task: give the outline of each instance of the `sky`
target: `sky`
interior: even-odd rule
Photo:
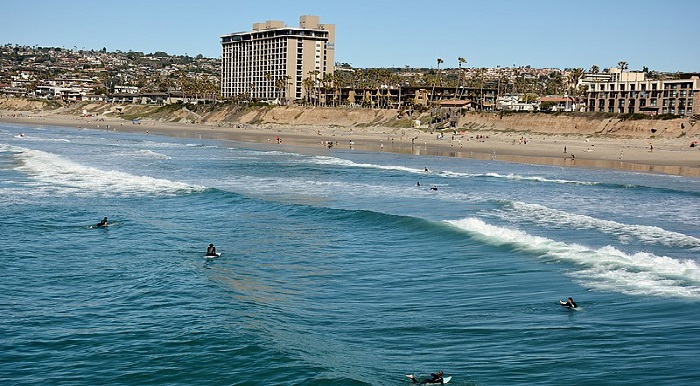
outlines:
[[[621,61],[627,62],[630,70],[647,69],[666,72],[700,72],[700,32],[699,28],[700,0],[590,0],[586,1],[552,0],[517,1],[455,0],[387,0],[318,1],[312,0],[201,0],[195,1],[159,0],[0,0],[0,45],[7,44],[93,50],[153,52],[162,51],[172,55],[202,55],[213,58],[221,57],[220,36],[235,32],[250,31],[253,23],[277,20],[298,28],[301,15],[317,15],[321,23],[336,25],[335,62],[349,64],[356,68],[389,67],[436,68],[438,58],[442,58],[441,68],[457,68],[460,56],[468,61],[463,67],[489,67],[582,68],[588,70],[594,65],[602,69],[616,66]]]

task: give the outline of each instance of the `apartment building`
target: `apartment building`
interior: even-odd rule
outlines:
[[[678,74],[672,79],[648,79],[646,73],[639,71],[633,71],[625,72],[618,68],[611,68],[607,72],[595,74],[585,74],[579,81],[579,85],[587,86],[586,101],[588,111],[619,113],[644,113],[652,115],[661,114],[669,114],[689,117],[700,114],[700,74]]]
[[[267,21],[263,23],[254,23],[251,31],[234,33],[221,36],[222,54],[221,83],[221,93],[224,98],[246,96],[253,100],[273,100],[284,102],[304,99],[312,96],[309,89],[318,84],[323,77],[334,72],[335,24],[321,24],[318,16],[305,15],[300,17],[299,27],[288,27],[281,21]]]

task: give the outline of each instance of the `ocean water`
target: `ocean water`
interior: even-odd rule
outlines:
[[[0,380],[3,385],[164,385],[410,385],[405,373],[425,376],[442,369],[455,385],[688,385],[700,383],[700,180],[675,176],[518,164],[502,162],[321,148],[308,148],[67,128],[2,125],[0,131]],[[218,260],[202,258],[209,242],[223,254]],[[571,295],[581,307],[570,311],[557,303]],[[89,228],[106,215],[113,224],[107,228]]]

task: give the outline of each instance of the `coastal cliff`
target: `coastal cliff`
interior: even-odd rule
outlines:
[[[0,114],[19,114],[41,116],[61,115],[76,116],[89,115],[95,117],[101,116],[118,117],[127,120],[138,119],[165,122],[178,122],[221,126],[250,125],[267,127],[288,126],[297,126],[325,128],[364,128],[384,132],[411,127],[415,121],[423,122],[419,129],[433,131],[427,124],[430,118],[427,113],[400,116],[396,110],[339,107],[335,108],[284,106],[274,106],[244,107],[225,104],[205,105],[176,105],[160,106],[138,105],[121,105],[81,102],[64,105],[54,102],[16,98],[0,98]],[[700,133],[700,125],[687,118],[663,119],[627,119],[598,113],[523,113],[489,112],[467,112],[459,115],[454,129],[459,132],[501,132],[531,134],[572,135],[618,138],[666,138],[697,137]]]

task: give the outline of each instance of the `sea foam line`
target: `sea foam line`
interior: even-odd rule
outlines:
[[[620,239],[629,238],[635,238],[647,244],[659,244],[673,247],[694,248],[700,248],[700,239],[689,235],[671,231],[655,226],[625,224],[610,220],[604,220],[585,215],[571,213],[549,208],[539,204],[531,204],[520,202],[512,202],[513,212],[505,212],[503,218],[513,219],[513,215],[518,219],[535,222],[542,225],[564,226],[577,229],[594,229],[604,233],[616,236]]]
[[[520,230],[490,225],[477,218],[467,218],[458,220],[446,220],[446,222],[458,228],[480,237],[486,242],[496,245],[510,245],[519,250],[534,254],[551,261],[565,261],[574,263],[578,268],[570,274],[587,285],[600,290],[613,290],[628,294],[671,297],[681,297],[700,298],[700,265],[691,259],[681,260],[644,252],[627,254],[611,246],[595,249],[575,244],[567,244],[544,237],[531,235]]]
[[[85,166],[48,152],[17,147],[11,147],[7,149],[15,153],[21,164],[17,169],[25,172],[36,181],[45,185],[42,190],[58,190],[63,193],[78,194],[118,194],[131,195],[154,194],[174,194],[184,192],[188,193],[192,192],[203,191],[205,187],[146,176],[138,176],[119,171],[105,171],[97,168]]]
[[[357,163],[347,160],[334,157],[322,156],[313,157],[313,162],[322,165],[333,165],[349,167],[366,168],[401,171],[417,174],[434,174],[448,178],[492,178],[505,179],[517,181],[527,181],[547,183],[584,185],[595,185],[599,184],[598,182],[578,181],[574,180],[556,179],[551,179],[539,176],[525,176],[514,174],[501,174],[492,172],[488,173],[472,173],[452,171],[430,171],[426,172],[424,168],[414,168],[392,165],[383,165],[364,163]]]

